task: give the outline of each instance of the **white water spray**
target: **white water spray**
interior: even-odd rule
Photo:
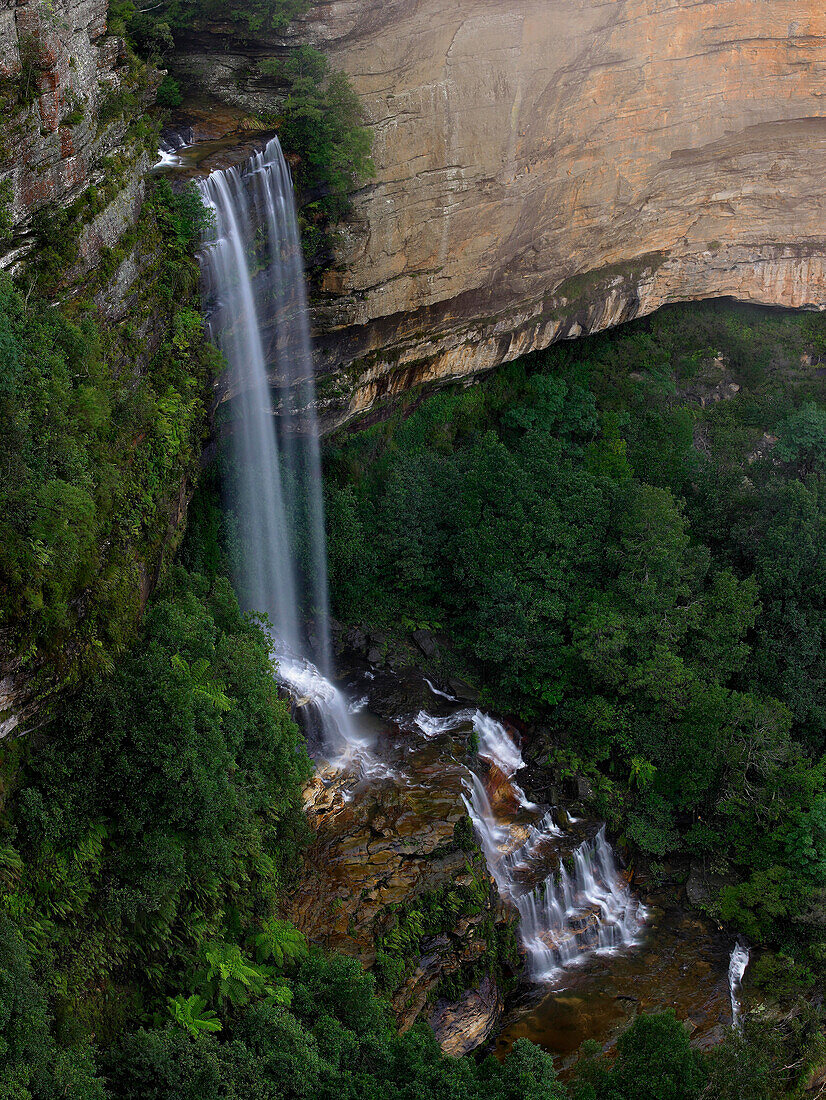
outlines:
[[[291,178],[277,138],[244,167],[216,171],[198,185],[204,202],[214,212],[214,226],[208,233],[201,259],[211,331],[228,361],[231,387],[237,395],[231,437],[237,474],[237,497],[233,502],[244,550],[235,579],[245,605],[267,615],[273,630],[273,647],[281,678],[300,706],[311,707],[323,732],[324,750],[342,759],[362,758],[369,748],[355,730],[345,701],[330,679],[331,667],[321,477],[313,370],[302,255]],[[263,253],[255,255],[257,232],[265,228]],[[315,631],[306,632],[303,621],[312,615]],[[278,393],[278,408],[274,407],[271,373]]]
[[[732,951],[728,970],[732,1016],[732,1026],[738,1030],[742,1029],[740,994],[742,980],[749,963],[750,955],[750,949],[738,941]]]

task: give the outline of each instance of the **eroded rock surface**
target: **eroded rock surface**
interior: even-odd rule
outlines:
[[[0,196],[0,268],[11,268],[37,245],[30,229],[37,212],[68,205],[92,184],[100,185],[119,157],[118,169],[128,167],[130,177],[114,202],[84,227],[80,242],[80,261],[87,271],[95,265],[103,247],[112,247],[137,218],[143,196],[143,176],[153,161],[124,138],[136,104],[152,100],[158,76],[150,69],[138,70],[132,63],[122,39],[108,32],[108,0],[0,0],[0,184],[4,188]]]
[[[793,307],[822,308],[826,302],[826,204],[822,184],[826,155],[826,11],[819,0],[703,0],[687,3],[641,0],[406,0],[319,0],[304,28],[352,78],[374,127],[377,177],[357,198],[357,217],[343,243],[340,275],[328,281],[329,296],[315,309],[328,426],[420,383],[473,374],[557,340],[601,329],[675,301],[722,295]],[[261,109],[270,94],[255,77],[256,62],[285,43],[226,43],[226,28],[215,28],[190,42],[187,66],[214,90],[248,110]]]
[[[352,775],[322,768],[305,790],[305,809],[315,837],[306,855],[302,876],[294,889],[290,917],[312,942],[357,957],[366,967],[375,967],[379,984],[388,995],[402,1031],[421,1018],[428,1019],[445,1050],[459,1055],[487,1039],[501,1016],[504,1000],[501,978],[517,969],[515,911],[504,904],[473,836],[462,795],[464,766],[431,745],[412,742],[397,728],[395,745],[386,746],[393,775],[358,783]]]

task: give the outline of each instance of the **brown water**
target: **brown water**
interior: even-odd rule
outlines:
[[[644,943],[614,956],[593,958],[578,967],[566,971],[558,983],[544,991],[535,987],[525,992],[512,1007],[492,1048],[502,1058],[518,1038],[527,1037],[556,1056],[556,1065],[564,1076],[576,1060],[576,1053],[584,1040],[597,1040],[606,1051],[612,1047],[624,1026],[638,1013],[673,1009],[678,1018],[686,1023],[695,1044],[703,1048],[718,1042],[731,1021],[728,975],[730,939],[708,922],[687,914],[668,898],[654,896],[648,901],[649,921]]]

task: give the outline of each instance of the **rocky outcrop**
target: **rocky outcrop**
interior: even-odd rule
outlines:
[[[456,1004],[441,999],[430,1016],[429,1021],[445,1053],[455,1057],[461,1056],[477,1048],[491,1035],[502,1016],[504,1003],[501,992],[495,982],[489,977],[485,977],[477,989],[468,989]]]
[[[458,771],[435,767],[427,772],[430,785],[408,790],[391,779],[373,778],[353,791],[351,776],[318,774],[306,790],[306,810],[315,836],[306,856],[303,874],[293,894],[290,917],[312,942],[359,958],[366,966],[376,966],[402,1031],[421,1017],[429,1021],[445,1051],[460,1055],[485,1041],[500,1018],[504,1000],[497,978],[516,964],[514,914],[504,906],[473,838],[461,795],[462,787]]]
[[[126,135],[131,121],[153,94],[156,75],[130,57],[121,38],[107,33],[108,0],[0,0],[0,78],[2,95],[0,129],[0,268],[12,268],[38,244],[32,230],[34,216],[56,206],[68,206],[92,185],[100,186],[116,171],[124,177],[116,201],[86,220],[80,240],[80,261],[89,271],[103,247],[112,247],[136,219],[143,193],[143,176],[151,161]]]
[[[357,198],[357,217],[343,238],[339,272],[327,281],[328,296],[316,306],[317,345],[329,425],[419,384],[469,375],[562,339],[608,327],[675,301],[726,295],[750,301],[805,308],[826,306],[826,201],[822,185],[826,156],[826,10],[818,0],[701,0],[685,5],[648,0],[513,0],[318,0],[300,33],[308,33],[354,81],[374,128],[377,177]],[[188,42],[185,67],[218,94],[254,111],[268,102],[254,63],[285,43],[227,39],[227,28],[213,28]]]

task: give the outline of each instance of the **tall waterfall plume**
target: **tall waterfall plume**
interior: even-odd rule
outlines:
[[[328,750],[342,753],[362,747],[340,693],[330,679],[332,674],[321,470],[312,354],[302,253],[291,176],[277,137],[244,166],[217,170],[199,184],[202,199],[214,214],[214,223],[207,231],[201,259],[210,332],[227,359],[234,411],[230,436],[235,468],[236,499],[231,503],[239,525],[242,548],[235,578],[244,605],[269,617],[280,675],[300,704],[314,711]],[[305,629],[309,617],[314,629]]]

